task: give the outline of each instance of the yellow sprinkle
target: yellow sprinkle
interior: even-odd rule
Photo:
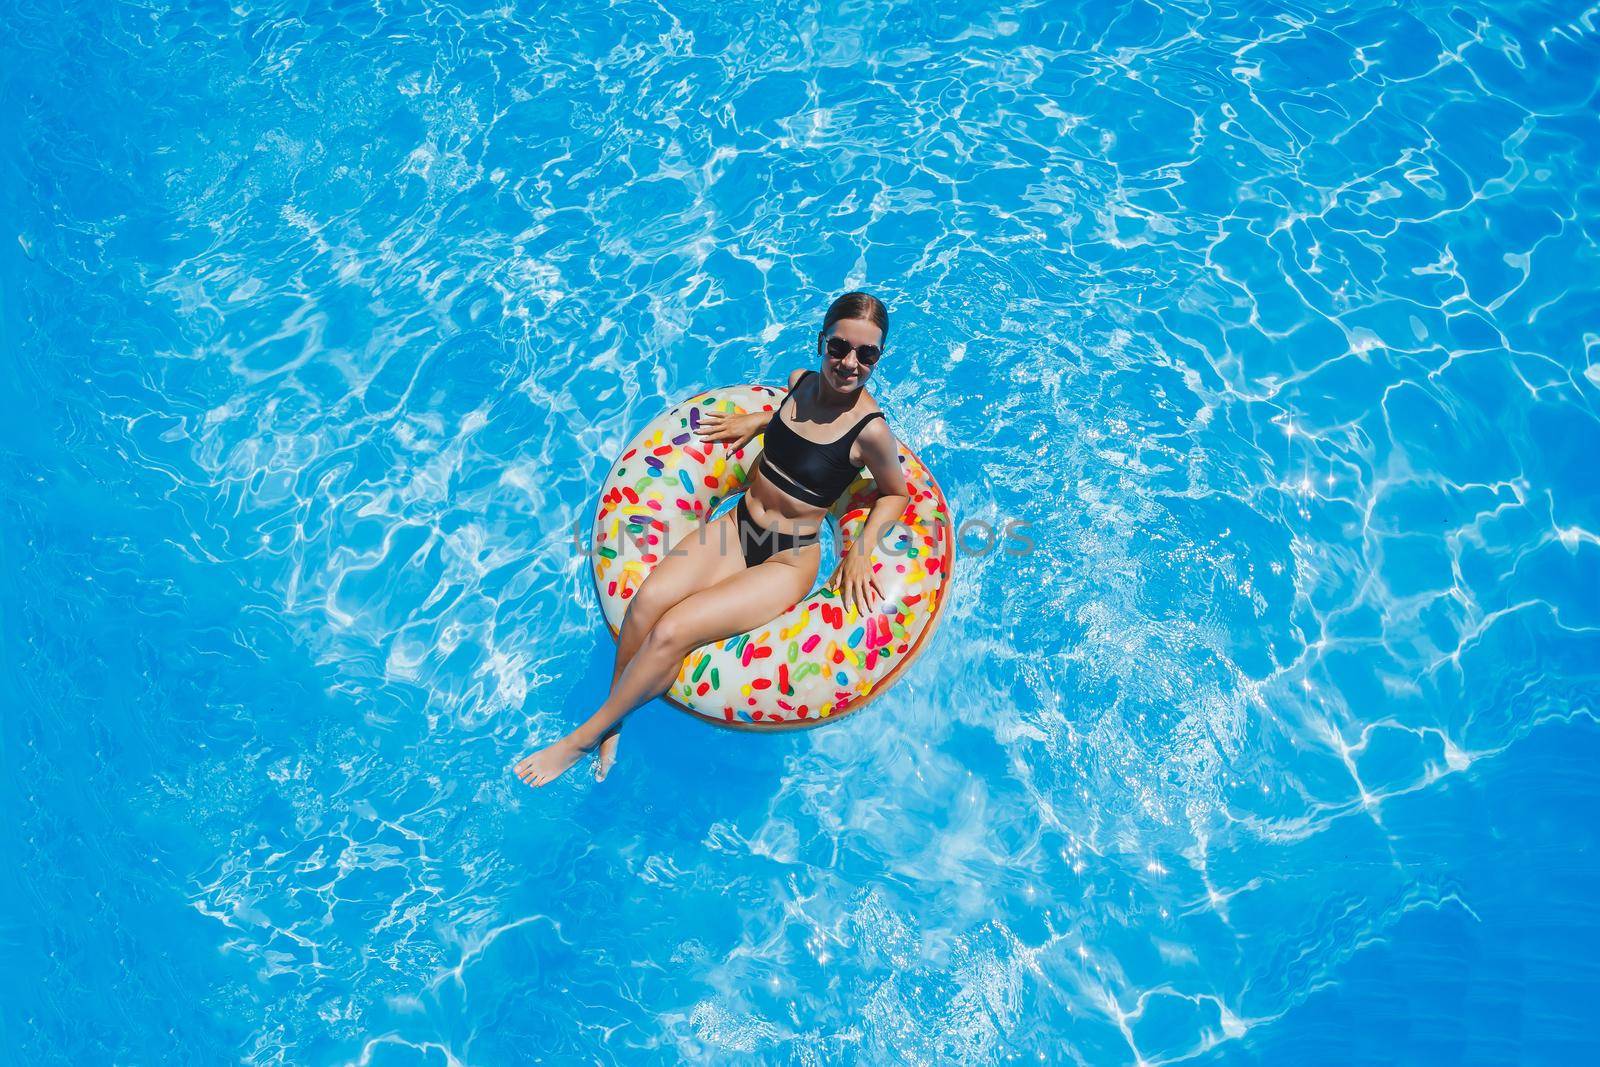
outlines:
[[[780,630],[780,639],[786,641],[790,639],[809,625],[812,608],[808,605],[803,611],[797,622],[793,626]]]

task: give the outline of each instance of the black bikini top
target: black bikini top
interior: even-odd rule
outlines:
[[[851,464],[849,458],[852,445],[864,426],[873,418],[883,416],[883,411],[874,411],[862,417],[850,430],[834,441],[821,443],[806,439],[793,430],[781,417],[781,402],[765,429],[761,468],[768,479],[782,491],[804,502],[821,507],[830,507],[858,476],[860,468]],[[814,371],[807,371],[789,394],[791,396]]]

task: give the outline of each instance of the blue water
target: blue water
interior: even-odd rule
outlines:
[[[1600,1055],[1589,1021],[1600,986],[1600,480],[1600,94],[1600,12],[1574,2],[995,5],[718,3],[585,5],[0,3],[0,608],[3,787],[0,1033],[14,1062],[485,1064],[543,1062],[1585,1063]],[[582,553],[571,543],[623,442],[670,403],[721,382],[778,381],[801,365],[828,300],[857,285],[887,300],[894,327],[873,387],[900,436],[935,470],[959,521],[1028,522],[1031,554],[963,553],[936,643],[870,711],[819,730],[773,737],[719,732],[657,703],[631,719],[607,783],[575,774],[536,796],[509,769],[593,708],[612,662]]]

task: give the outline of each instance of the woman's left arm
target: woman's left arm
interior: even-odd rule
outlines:
[[[911,499],[899,460],[898,444],[886,421],[881,418],[863,429],[857,440],[864,460],[880,492],[849,552],[841,561],[830,582],[839,590],[845,608],[855,607],[861,615],[875,608],[883,593],[877,583],[871,549],[879,546],[882,537],[892,525],[900,519]]]

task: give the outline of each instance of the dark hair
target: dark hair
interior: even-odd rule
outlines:
[[[852,291],[837,298],[828,308],[819,337],[819,348],[821,344],[820,338],[838,321],[846,319],[866,319],[878,326],[883,336],[882,341],[886,343],[889,330],[889,318],[887,308],[880,300],[864,292]]]

